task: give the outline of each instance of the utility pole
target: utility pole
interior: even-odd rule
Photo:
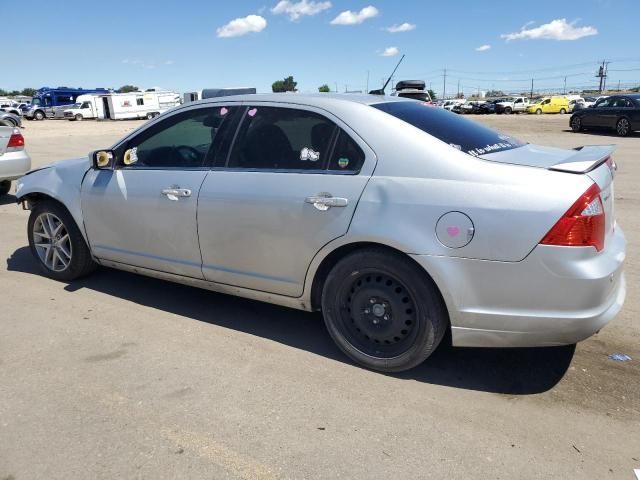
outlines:
[[[620,81],[619,79],[618,84],[617,91],[620,91]]]
[[[446,68],[444,69],[443,82],[443,99],[446,99],[446,76],[447,76],[446,72]]]
[[[364,92],[368,93],[369,91],[369,71],[367,71],[366,84],[366,91]]]
[[[532,77],[531,82],[531,86],[530,99],[534,98],[533,97],[533,86],[534,80]]]
[[[566,95],[566,82],[567,78],[565,75],[564,79],[564,83],[563,94]]]
[[[335,85],[335,92],[338,93],[338,84],[336,80]]]
[[[608,64],[609,63],[604,60],[603,60],[602,64],[599,68],[596,77],[599,78],[599,92],[602,93],[606,86],[606,75],[607,77],[606,69]]]
[[[457,98],[460,98],[460,79],[458,79],[457,92]]]

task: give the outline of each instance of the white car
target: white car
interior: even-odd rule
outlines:
[[[24,138],[17,127],[0,126],[0,196],[5,195],[9,192],[12,180],[18,179],[31,169],[31,160],[25,149],[25,143]]]

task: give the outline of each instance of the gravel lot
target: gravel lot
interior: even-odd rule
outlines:
[[[568,131],[568,116],[488,116],[475,119],[531,142],[563,147],[615,143],[620,145],[615,158],[619,166],[615,195],[618,220],[628,237],[628,298],[623,311],[602,333],[574,347],[517,350],[441,349],[427,364],[400,376],[386,376],[351,365],[331,343],[320,316],[230,297],[105,269],[70,285],[40,277],[26,245],[27,213],[16,206],[11,195],[0,202],[0,480],[118,478],[356,478],[379,479],[422,478],[633,478],[632,468],[640,468],[640,325],[638,321],[640,285],[640,158],[640,134],[622,139],[608,135],[574,134]],[[142,122],[27,122],[23,133],[35,167],[107,146]],[[618,352],[630,355],[633,361],[619,364],[606,356]]]

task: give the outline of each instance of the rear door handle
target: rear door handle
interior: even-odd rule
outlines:
[[[167,188],[162,190],[161,193],[166,196],[169,200],[176,201],[181,197],[190,197],[192,193],[190,189],[185,189],[177,187]]]
[[[314,196],[306,197],[305,202],[313,205],[317,209],[321,211],[325,211],[332,207],[346,207],[348,204],[348,198],[334,197],[327,193],[321,193]]]

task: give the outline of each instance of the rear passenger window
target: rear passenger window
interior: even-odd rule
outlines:
[[[334,150],[329,163],[329,170],[355,172],[359,171],[363,165],[365,156],[362,150],[348,134],[340,129]]]
[[[321,170],[325,164],[336,128],[335,124],[321,115],[305,110],[271,107],[249,107],[244,114],[244,118],[228,163],[228,168],[240,168],[270,170]]]

